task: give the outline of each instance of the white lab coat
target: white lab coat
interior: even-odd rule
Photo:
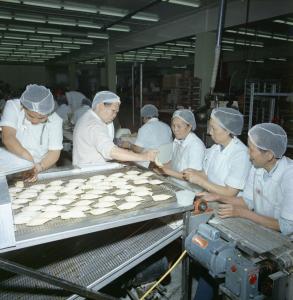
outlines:
[[[159,121],[158,118],[152,118],[139,129],[138,132],[137,138],[135,142],[135,145],[147,149],[158,149],[160,145],[168,144],[172,142],[172,133],[171,129],[168,125],[163,122]]]
[[[278,219],[281,217],[289,221],[293,221],[293,161],[286,157],[282,157],[276,164],[273,169],[269,172],[262,168],[258,168],[252,167],[250,172],[249,179],[246,184],[242,195],[249,208],[254,210],[258,214]]]
[[[68,103],[72,113],[74,113],[80,106],[81,108],[82,100],[87,97],[83,94],[79,92],[75,91],[70,91],[65,93]]]
[[[238,138],[234,137],[224,149],[221,145],[214,145],[207,150],[203,165],[203,168],[207,176],[209,181],[215,184],[222,186],[229,186],[236,189],[243,190],[251,167],[251,165],[247,148]]]
[[[180,140],[174,139],[173,146],[173,150],[171,164],[171,168],[177,172],[181,172],[186,169],[189,168],[195,169],[201,171],[203,168],[203,160],[205,156],[205,151],[206,151],[204,143],[194,133],[190,132],[184,140]],[[174,179],[173,180],[186,188],[199,191],[200,189],[195,185],[182,180]]]
[[[7,101],[1,121],[0,126],[7,126],[16,129],[16,137],[24,148],[28,150],[32,156],[35,162],[40,162],[49,150],[61,150],[63,147],[62,119],[55,113],[50,115],[47,122],[45,123],[34,125],[29,121],[25,118],[25,113],[20,103],[19,99]]]

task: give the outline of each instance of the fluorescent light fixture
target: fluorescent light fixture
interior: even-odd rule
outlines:
[[[46,28],[42,28],[38,27],[36,31],[38,32],[36,33],[44,34],[57,35],[61,35],[62,33],[62,31],[58,29]]]
[[[78,20],[77,25],[78,27],[91,28],[99,29],[103,26],[102,25],[91,22],[86,21],[82,21]]]
[[[30,35],[29,38],[29,40],[33,41],[37,41],[50,42],[51,40],[51,38],[47,36],[41,35]]]
[[[123,17],[127,15],[128,14],[128,10],[115,8],[113,7],[101,6],[99,9],[99,13],[103,15],[115,16],[119,17]]]
[[[55,54],[55,52],[58,53],[70,53],[70,50],[68,49],[55,49],[54,52]]]
[[[183,53],[178,53],[177,56],[188,57],[190,55]]]
[[[9,31],[20,32],[34,33],[35,32],[35,28],[33,27],[25,26],[21,26],[9,25],[8,28]]]
[[[159,16],[155,14],[148,13],[142,12],[140,12],[130,17],[133,19],[142,20],[154,22],[158,22],[159,20]]]
[[[1,0],[1,2],[12,3],[20,4],[22,2],[19,0]]]
[[[1,44],[0,49],[1,50],[12,50],[16,49],[16,46],[2,46]]]
[[[272,38],[276,40],[285,40],[286,41],[288,39],[287,36],[283,35],[278,35],[274,34]]]
[[[12,19],[12,14],[10,12],[6,11],[0,10],[0,19],[8,19],[8,20]]]
[[[71,44],[72,42],[72,38],[58,37],[53,37],[52,40],[52,42],[59,43],[67,43]]]
[[[96,13],[98,12],[98,10],[97,6],[83,3],[72,2],[66,1],[63,4],[63,8],[66,10],[77,11],[81,12]]]
[[[223,49],[221,50],[226,51],[234,52],[232,51],[234,51],[234,47],[230,47],[226,46],[221,48]]]
[[[7,26],[5,25],[0,24],[0,30],[2,31],[6,31],[7,30]]]
[[[30,22],[39,23],[46,23],[46,20],[45,16],[41,16],[36,14],[19,14],[17,12],[14,16],[14,20]]]
[[[63,18],[49,17],[48,19],[48,23],[51,24],[63,25],[68,26],[75,26],[77,25],[75,20],[71,19]]]
[[[194,55],[195,51],[194,49],[189,50],[191,49],[184,49],[183,51],[187,53],[193,53]]]
[[[87,35],[88,38],[104,39],[108,39],[109,38],[108,34],[97,33],[93,32],[89,32]]]
[[[44,0],[46,1],[38,0],[22,0],[23,4],[35,6],[42,7],[50,8],[61,9],[62,7],[61,2],[57,0]]]
[[[193,45],[189,42],[180,41],[175,43],[176,45],[177,46],[190,47]]]
[[[196,0],[163,0],[164,2],[168,2],[173,4],[184,5],[182,6],[198,7],[200,6],[200,2]]]
[[[44,43],[44,48],[62,48],[62,44],[58,43]]]
[[[269,60],[274,61],[286,61],[289,59],[285,58],[277,58],[272,57],[268,58]]]
[[[63,47],[65,49],[80,49],[80,46],[78,45],[68,44],[64,44]]]
[[[166,46],[156,46],[155,48],[156,50],[160,50],[164,51],[168,50],[168,47]]]
[[[7,40],[9,41],[4,40],[0,42],[2,43],[0,44],[5,45],[21,45],[21,41],[11,41]]]
[[[126,25],[114,25],[108,28],[107,29],[107,30],[116,31],[124,32],[128,32],[130,31],[130,27]]]
[[[26,40],[27,40],[27,39],[26,35],[19,34],[15,34],[5,33],[4,36],[5,38],[10,39]]]
[[[288,20],[276,19],[278,20],[274,20],[273,22],[278,23],[290,25],[292,26],[293,25],[293,21]]]
[[[73,41],[74,44],[78,44],[91,45],[93,44],[93,41],[92,40],[84,39],[78,39],[74,38]]]
[[[263,59],[253,60],[251,59],[247,59],[246,62],[259,63],[264,63],[264,60]]]

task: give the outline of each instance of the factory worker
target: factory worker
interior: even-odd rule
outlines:
[[[87,97],[86,96],[80,92],[76,91],[70,91],[65,93],[68,103],[69,106],[72,113],[74,113],[77,109],[81,107],[82,103],[82,100]]]
[[[252,220],[254,222],[274,230],[280,231],[284,234],[293,234],[293,161],[284,156],[287,146],[287,135],[283,128],[276,124],[270,123],[263,123],[256,125],[249,130],[248,135],[248,142],[250,159],[253,165],[243,192],[239,197],[224,197],[213,194],[204,194],[203,197],[211,201],[218,201],[223,202],[219,209],[219,216],[224,218],[229,217],[240,217]]]
[[[54,100],[50,90],[43,86],[33,84],[27,86],[25,91],[21,95],[20,99],[10,100],[6,104],[0,125],[2,128],[2,139],[5,146],[9,151],[27,160],[34,162],[35,166],[29,178],[30,182],[36,180],[38,173],[49,168],[55,164],[59,158],[62,147],[62,141],[63,137],[62,132],[62,120],[57,114],[53,112],[54,106]]]
[[[141,153],[135,153],[119,147],[113,143],[114,135],[114,130],[113,121],[119,111],[120,103],[120,97],[109,91],[101,91],[96,94],[93,100],[92,109],[88,110],[78,121],[74,129],[73,136],[73,164],[76,166],[81,166],[85,164],[91,164],[104,163],[112,159],[122,161],[146,161],[144,160],[154,161],[154,160],[158,151],[152,150]]]
[[[144,124],[138,131],[137,139],[133,145],[129,142],[123,142],[122,147],[132,150],[139,153],[146,149],[158,149],[162,145],[172,143],[172,132],[170,127],[166,123],[159,121],[158,117],[159,115],[158,109],[152,104],[147,104],[142,107],[140,113]]]
[[[58,105],[56,109],[56,112],[61,119],[62,117],[63,122],[69,122],[70,114],[71,114],[71,110],[68,104],[68,102],[65,96],[61,96],[58,101]]]
[[[72,124],[76,124],[79,118],[87,111],[91,108],[91,102],[88,98],[84,98],[82,101],[81,107],[76,110],[73,114],[71,121]]]
[[[243,190],[251,167],[247,147],[236,137],[241,134],[243,126],[243,115],[238,111],[232,108],[224,108],[216,108],[212,111],[209,125],[211,137],[215,143],[211,148],[207,149],[203,165],[203,172],[188,169],[183,172],[184,178],[190,182],[201,186],[204,190],[222,195],[233,196],[237,195],[239,191]]]
[[[182,171],[188,168],[191,168],[195,170],[202,171],[203,165],[203,161],[205,154],[205,147],[203,143],[200,138],[198,138],[196,134],[192,132],[196,127],[196,123],[194,115],[190,110],[186,109],[181,109],[174,112],[172,118],[171,123],[171,127],[174,134],[175,138],[173,142],[173,149],[171,161],[164,165],[160,170],[167,175],[177,178],[179,181],[175,180],[180,184],[190,189],[194,189],[193,185],[189,184],[183,180],[183,175]]]

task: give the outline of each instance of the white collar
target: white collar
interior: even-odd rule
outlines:
[[[188,144],[192,137],[193,133],[191,132],[189,132],[189,133],[186,137],[185,139],[179,140],[175,138],[174,141],[174,142],[183,147],[184,147]]]
[[[146,122],[148,123],[149,122],[153,122],[158,121],[158,118],[156,117],[154,117],[150,119]]]

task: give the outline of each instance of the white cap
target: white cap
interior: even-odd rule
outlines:
[[[43,86],[35,84],[29,84],[24,91],[21,96],[20,101],[25,108],[31,111],[39,113],[43,115],[47,115],[51,113],[54,109],[54,99],[52,94],[50,90]]]
[[[120,104],[120,97],[114,93],[109,91],[101,91],[97,93],[96,94],[93,100],[92,105],[92,109],[95,109],[96,105],[100,103],[110,103],[119,102]]]
[[[258,124],[254,126],[248,131],[248,135],[251,142],[257,147],[263,150],[270,151],[273,153],[276,158],[281,158],[286,151],[287,145],[287,135],[283,128],[277,124],[271,123],[261,123],[263,124]]]
[[[148,104],[144,105],[141,109],[140,114],[141,112],[141,117],[151,118],[154,117],[158,117],[159,113],[158,114],[158,110],[154,105],[150,104]]]
[[[180,110],[176,110],[173,114],[172,119],[175,117],[177,117],[179,118],[186,123],[192,126],[192,131],[196,129],[196,123],[194,115],[191,110],[187,109],[178,109]]]
[[[238,110],[231,108],[223,107],[212,109],[211,118],[216,119],[220,126],[229,132],[236,136],[240,135],[242,131],[243,125],[243,116]]]

